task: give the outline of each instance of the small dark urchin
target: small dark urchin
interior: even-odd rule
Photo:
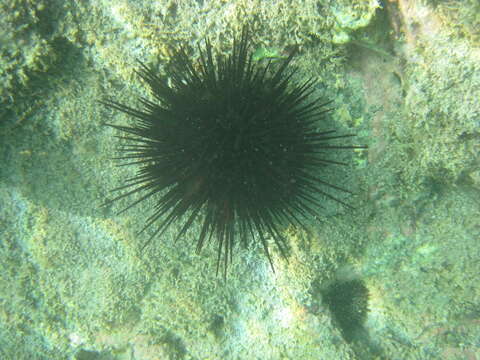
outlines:
[[[114,191],[127,190],[108,203],[141,192],[141,197],[129,205],[124,211],[150,197],[155,196],[155,207],[142,230],[154,225],[155,231],[142,249],[155,237],[161,235],[173,223],[180,221],[183,225],[176,238],[182,237],[194,221],[201,221],[201,230],[197,237],[197,252],[213,238],[218,245],[217,272],[223,260],[225,274],[236,242],[247,243],[247,239],[259,239],[271,264],[267,241],[272,238],[281,254],[285,257],[285,240],[282,234],[282,224],[293,223],[302,227],[301,217],[318,216],[317,208],[322,207],[322,197],[347,205],[330,191],[350,192],[346,189],[327,182],[321,178],[321,170],[327,165],[345,165],[328,157],[329,152],[357,147],[331,144],[331,141],[353,135],[336,135],[334,130],[318,131],[317,125],[327,111],[327,102],[312,97],[315,82],[311,79],[298,85],[292,81],[293,71],[288,67],[295,52],[281,62],[262,64],[253,60],[249,47],[250,33],[244,28],[240,39],[234,40],[232,53],[225,57],[214,55],[209,41],[200,49],[200,61],[192,61],[183,48],[173,51],[172,60],[165,76],[141,63],[137,74],[148,84],[154,100],[140,98],[141,108],[136,109],[112,100],[102,102],[107,106],[125,113],[136,120],[132,126],[109,125],[125,134],[120,137],[129,143],[121,149],[120,159],[139,166],[138,174]]]

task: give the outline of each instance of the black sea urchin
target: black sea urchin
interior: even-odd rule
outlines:
[[[109,202],[141,192],[142,196],[122,211],[126,210],[150,197],[155,196],[156,204],[142,231],[155,224],[157,228],[142,249],[156,236],[160,236],[173,222],[184,221],[177,238],[181,237],[198,218],[202,223],[196,247],[197,253],[212,237],[216,239],[218,248],[217,273],[223,257],[225,274],[237,238],[245,245],[248,238],[260,240],[267,257],[272,264],[266,239],[272,238],[281,253],[285,257],[285,241],[281,233],[281,224],[292,223],[302,226],[301,217],[318,215],[316,209],[322,206],[321,197],[347,205],[330,191],[350,192],[345,189],[327,182],[318,174],[319,168],[332,164],[344,164],[328,158],[327,152],[356,147],[333,145],[329,141],[353,135],[336,135],[334,130],[317,131],[317,125],[327,111],[327,102],[312,97],[315,82],[311,79],[300,84],[292,82],[293,71],[288,68],[294,54],[282,62],[262,64],[253,61],[249,46],[249,31],[244,29],[240,39],[234,40],[232,54],[226,57],[214,56],[210,42],[206,41],[204,49],[199,47],[200,57],[198,62],[192,61],[183,48],[173,51],[172,62],[164,77],[142,63],[137,73],[148,85],[154,100],[140,98],[141,108],[136,109],[112,100],[102,102],[107,106],[130,115],[136,122],[130,126],[107,125],[125,133],[120,137],[130,143],[121,149],[122,155],[118,158],[140,167],[138,173],[115,191],[128,190]]]

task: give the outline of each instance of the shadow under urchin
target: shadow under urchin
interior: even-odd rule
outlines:
[[[122,192],[106,204],[138,193],[142,195],[120,212],[125,211],[151,197],[155,197],[155,205],[141,232],[154,225],[154,232],[142,247],[142,251],[155,237],[159,237],[174,223],[180,221],[183,225],[177,235],[178,240],[195,221],[200,221],[201,227],[196,246],[197,253],[210,241],[215,241],[218,248],[216,271],[223,260],[224,276],[232,259],[233,249],[237,242],[247,245],[249,239],[259,240],[273,269],[268,243],[271,238],[284,258],[286,241],[282,234],[282,226],[292,223],[302,227],[302,219],[320,215],[317,210],[326,199],[350,207],[334,193],[351,191],[323,180],[320,170],[327,166],[347,165],[331,159],[332,153],[343,149],[364,148],[360,146],[335,144],[335,140],[355,135],[337,135],[334,130],[317,131],[317,127],[329,109],[327,105],[331,102],[313,96],[315,82],[312,78],[299,84],[291,80],[295,72],[289,66],[296,51],[282,61],[263,64],[254,61],[250,49],[250,32],[244,27],[240,39],[234,39],[231,55],[224,57],[214,54],[210,43],[207,39],[203,48],[199,46],[200,57],[198,61],[191,60],[184,48],[174,50],[169,67],[164,76],[141,62],[136,74],[148,84],[153,99],[140,98],[141,107],[134,108],[111,99],[101,103],[128,115],[135,121],[129,126],[106,124],[124,134],[119,137],[128,143],[120,148],[119,160],[138,167],[137,176],[127,179],[125,185],[112,190]]]

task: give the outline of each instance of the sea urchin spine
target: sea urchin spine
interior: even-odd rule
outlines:
[[[347,189],[329,183],[320,177],[317,171],[327,165],[345,165],[328,158],[328,152],[344,149],[361,148],[361,146],[333,145],[331,141],[353,135],[336,135],[334,130],[317,131],[317,125],[328,110],[326,102],[317,97],[313,97],[315,81],[311,79],[298,85],[292,79],[294,72],[289,67],[295,51],[283,62],[262,64],[253,61],[249,46],[250,33],[244,28],[240,40],[234,40],[232,54],[226,57],[214,56],[210,42],[206,41],[204,50],[199,45],[200,57],[198,62],[191,61],[184,48],[173,51],[172,61],[165,77],[141,63],[137,73],[149,86],[153,99],[140,98],[141,107],[136,109],[112,100],[103,101],[104,105],[130,115],[135,121],[131,126],[107,125],[124,133],[120,137],[129,144],[121,148],[122,155],[118,158],[139,167],[138,173],[115,191],[125,191],[113,199],[109,203],[139,192],[143,195],[125,208],[122,212],[152,196],[156,199],[155,209],[140,232],[155,224],[155,230],[142,249],[156,236],[161,236],[173,222],[184,221],[177,238],[181,237],[195,221],[202,221],[196,249],[200,251],[206,242],[216,238],[218,248],[217,271],[223,258],[225,275],[237,239],[246,245],[248,239],[259,239],[273,268],[267,240],[272,238],[281,253],[285,257],[285,240],[281,233],[281,225],[291,223],[302,226],[301,217],[318,216],[317,208],[322,207],[322,197],[349,206],[330,192],[335,191],[350,193]]]

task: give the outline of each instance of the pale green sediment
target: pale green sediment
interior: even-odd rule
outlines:
[[[0,38],[8,43],[8,53],[2,53],[2,102],[7,103],[8,122],[0,125],[2,166],[0,206],[0,358],[77,359],[309,359],[434,358],[439,354],[467,355],[478,333],[478,290],[472,285],[478,270],[478,200],[479,184],[478,137],[479,101],[478,37],[473,2],[460,9],[430,1],[430,9],[441,21],[441,35],[417,37],[411,48],[410,38],[399,38],[393,47],[387,38],[386,14],[375,1],[303,1],[292,7],[290,1],[176,1],[46,2],[14,1],[19,17],[8,0],[0,2],[3,29]],[[158,65],[161,72],[171,47],[186,41],[195,57],[196,45],[207,36],[220,52],[227,52],[232,36],[240,31],[245,21],[252,26],[255,48],[275,48],[280,53],[298,44],[300,50],[293,63],[299,80],[313,76],[320,81],[319,94],[334,99],[331,124],[341,132],[360,134],[354,143],[370,143],[369,156],[361,150],[338,157],[354,164],[339,174],[332,171],[325,177],[360,194],[348,200],[357,210],[346,210],[328,201],[324,219],[310,221],[308,234],[290,227],[284,231],[290,242],[288,264],[273,250],[276,273],[272,273],[259,245],[236,251],[227,284],[214,274],[216,248],[208,247],[198,256],[194,251],[198,224],[176,244],[172,243],[179,223],[139,255],[138,249],[150,233],[136,236],[154,203],[149,201],[119,216],[114,213],[129,203],[125,199],[111,208],[100,208],[112,188],[134,173],[133,167],[114,167],[115,133],[101,126],[102,120],[121,124],[129,119],[101,107],[96,101],[107,95],[134,106],[137,94],[147,95],[133,72],[137,58]],[[370,312],[357,343],[347,343],[320,294],[331,282],[360,278],[370,291]],[[464,25],[453,24],[457,18],[465,19]]]

